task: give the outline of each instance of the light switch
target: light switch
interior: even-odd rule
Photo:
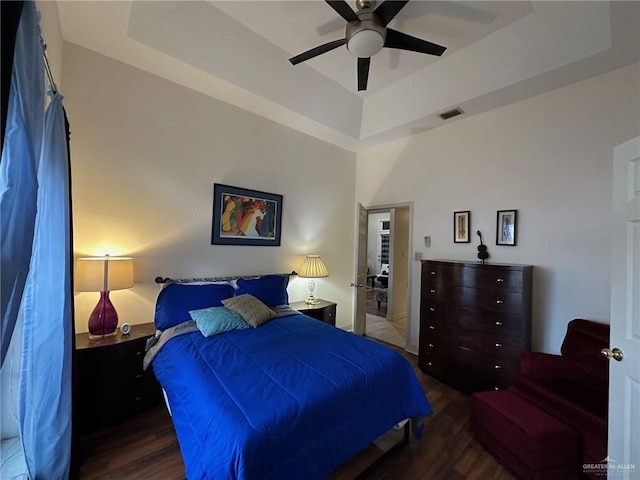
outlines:
[[[424,240],[425,247],[430,247],[431,243],[431,238],[430,236],[426,236],[425,235]]]
[[[414,252],[414,260],[417,261],[421,261],[423,258],[423,253],[421,252]]]

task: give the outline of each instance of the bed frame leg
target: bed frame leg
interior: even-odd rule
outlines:
[[[409,443],[410,439],[411,425],[411,420],[406,422],[403,428],[403,434],[401,439],[386,452],[376,460],[357,476],[354,480],[364,480],[370,477],[379,467],[382,464],[397,451]]]

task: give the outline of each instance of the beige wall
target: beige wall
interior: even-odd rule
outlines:
[[[637,64],[625,68],[398,141],[373,148],[357,156],[356,201],[368,206],[414,202],[411,253],[421,251],[427,259],[443,258],[476,261],[477,229],[481,230],[487,243],[491,262],[534,264],[533,347],[552,352],[558,351],[569,320],[580,317],[608,323],[610,299],[611,217],[611,175],[613,147],[637,135],[640,130],[639,68]],[[518,209],[519,221],[518,246],[495,246],[496,210]],[[420,286],[420,263],[412,261],[411,288],[411,329],[408,349],[416,351],[418,346]],[[468,244],[454,244],[452,239],[453,211],[471,210],[471,229],[474,241]],[[423,237],[431,235],[432,246],[425,249]]]
[[[75,251],[78,256],[110,254],[134,256],[136,281],[134,289],[114,292],[110,295],[122,322],[137,323],[151,322],[159,286],[152,281],[157,275],[179,277],[287,272],[301,267],[305,254],[320,253],[331,276],[317,281],[317,296],[337,302],[337,325],[350,328],[352,319],[352,290],[349,286],[353,273],[355,155],[344,150],[72,44],[64,43],[65,102],[71,126],[71,142]],[[283,194],[282,247],[215,246],[210,244],[213,182]],[[88,315],[99,297],[94,293],[76,293],[76,330],[85,332]],[[306,281],[294,278],[288,290],[292,301],[306,298]]]

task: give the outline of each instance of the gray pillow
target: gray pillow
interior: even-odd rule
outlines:
[[[240,315],[247,324],[255,328],[276,317],[276,313],[274,312],[262,302],[251,294],[244,294],[222,300],[223,305],[230,310]]]

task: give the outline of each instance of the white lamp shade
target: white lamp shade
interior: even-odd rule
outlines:
[[[304,278],[320,278],[328,276],[328,272],[322,260],[319,255],[308,255],[305,260],[299,273],[298,272],[298,276]]]
[[[133,265],[133,259],[129,257],[111,257],[107,255],[103,257],[96,257],[78,258],[75,275],[75,290],[81,292],[88,292],[111,291],[131,288],[134,284]]]

